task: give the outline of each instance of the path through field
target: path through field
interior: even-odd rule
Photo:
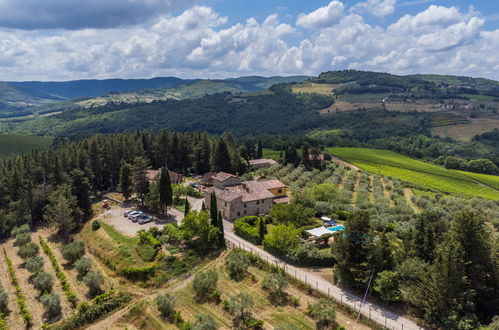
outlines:
[[[416,213],[420,213],[421,211],[414,203],[412,200],[413,195],[414,196],[413,192],[411,188],[405,188],[403,189],[405,200],[406,198],[407,203]]]

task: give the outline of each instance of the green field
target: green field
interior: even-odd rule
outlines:
[[[34,149],[46,149],[51,145],[53,141],[52,137],[29,136],[15,135],[0,135],[0,158],[4,158],[16,153],[19,154],[24,152],[28,152]]]
[[[370,172],[387,176],[391,176],[418,186],[423,187],[440,190],[444,192],[470,197],[481,197],[492,199],[499,200],[499,190],[490,187],[497,187],[499,177],[450,170],[434,165],[403,156],[391,151],[384,150],[357,148],[328,148],[327,150],[332,154],[338,157]]]

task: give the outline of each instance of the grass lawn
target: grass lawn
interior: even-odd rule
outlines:
[[[13,154],[19,154],[24,152],[28,152],[34,149],[45,149],[49,147],[53,142],[54,138],[50,137],[32,136],[14,135],[0,135],[0,159],[10,156]]]
[[[440,190],[444,192],[470,197],[484,197],[490,199],[499,200],[499,191],[482,185],[479,183],[488,184],[485,182],[496,182],[496,177],[492,176],[485,177],[464,172],[449,170],[439,166],[427,163],[403,156],[392,151],[360,148],[327,148],[330,153],[363,169],[376,174],[380,174],[386,176],[391,176],[418,186],[423,187]]]

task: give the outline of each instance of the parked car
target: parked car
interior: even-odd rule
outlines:
[[[145,214],[144,214],[140,216],[139,216],[137,221],[138,221],[139,224],[144,224],[150,222],[154,221],[153,220],[153,217]]]
[[[128,219],[128,215],[132,212],[135,212],[135,210],[128,210],[124,212],[124,217],[127,217]]]
[[[133,221],[133,222],[137,222],[138,217],[142,216],[144,213],[140,211],[136,211],[136,213],[132,213],[129,215],[129,219]]]

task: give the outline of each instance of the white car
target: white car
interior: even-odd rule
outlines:
[[[127,216],[129,219],[133,219],[133,217],[137,215],[141,215],[143,213],[140,211],[132,211],[128,213]]]

